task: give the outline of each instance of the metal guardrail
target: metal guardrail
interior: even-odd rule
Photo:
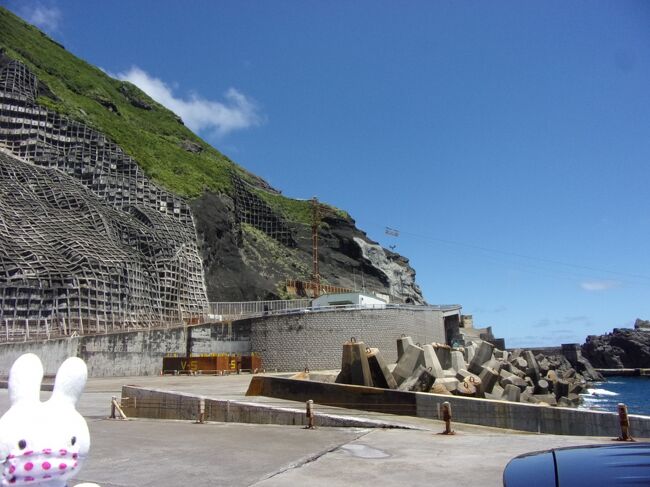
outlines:
[[[208,316],[225,316],[229,317],[244,316],[251,316],[267,314],[273,312],[307,308],[311,305],[311,299],[297,299],[293,300],[258,301],[236,302],[214,302],[208,303]]]
[[[85,318],[84,320],[72,321],[43,319],[39,320],[12,320],[0,318],[0,343],[37,341],[57,338],[94,335],[109,333],[171,328],[177,326],[192,325],[273,315],[289,315],[338,311],[398,309],[403,310],[422,311],[433,310],[448,312],[459,310],[461,305],[428,305],[394,304],[342,305],[311,307],[311,299],[239,302],[213,302],[208,304],[208,313],[199,313],[180,317],[176,319],[155,319],[151,317],[146,321],[116,321]]]
[[[401,304],[372,304],[356,305],[350,304],[312,307],[310,299],[300,300],[272,301],[228,303],[209,303],[209,318],[219,321],[233,319],[277,315],[286,315],[340,311],[367,310],[380,310],[393,309],[417,311],[454,311],[460,309],[461,305],[423,305]],[[222,311],[219,313],[213,311]],[[271,307],[270,303],[274,303]]]

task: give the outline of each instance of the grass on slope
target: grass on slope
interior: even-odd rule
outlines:
[[[114,80],[96,67],[76,57],[46,35],[0,6],[0,45],[10,57],[25,63],[53,92],[54,97],[39,96],[38,103],[57,112],[84,123],[102,132],[119,145],[138,162],[148,176],[174,193],[190,198],[199,196],[206,189],[218,192],[232,193],[230,173],[234,172],[255,185],[256,178],[198,137],[181,123],[176,115],[153,100],[131,83]],[[260,191],[273,208],[292,221],[309,224],[311,217],[309,202],[290,199],[283,196]],[[204,151],[192,154],[180,146],[185,142],[197,143]],[[133,105],[132,100],[150,105],[150,110]],[[347,217],[347,213],[331,208],[343,217]],[[113,106],[117,112],[108,109],[105,105]]]
[[[54,93],[57,99],[40,97],[38,103],[103,132],[136,160],[150,177],[175,193],[185,196],[197,196],[205,189],[227,192],[230,188],[229,171],[233,170],[248,179],[244,171],[181,124],[174,114],[151,99],[134,85],[113,79],[97,68],[74,56],[37,29],[23,21],[5,9],[0,8],[0,44],[9,56],[26,64]],[[188,152],[180,146],[183,141],[190,141],[201,146],[204,150],[197,154]],[[127,96],[140,100],[151,106],[151,110],[135,107]],[[113,104],[118,113],[108,110],[101,102]]]
[[[290,220],[307,224],[311,224],[313,212],[313,205],[311,200],[303,200],[289,199],[281,195],[274,194],[266,191],[260,190],[255,192],[275,211],[286,216]],[[350,215],[345,211],[323,203],[319,201],[320,207],[320,211],[321,217],[328,213],[332,213],[344,219],[349,220],[351,219]]]

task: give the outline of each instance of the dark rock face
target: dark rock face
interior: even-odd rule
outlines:
[[[213,193],[206,193],[201,197],[191,203],[201,253],[203,257],[203,265],[208,297],[208,301],[247,301],[255,299],[269,287],[269,283],[246,266],[239,251],[239,236],[236,228],[234,216],[234,204],[231,198]]]
[[[589,359],[594,367],[601,368],[650,368],[650,332],[642,329],[621,329],[615,328],[612,333],[599,336],[588,336],[586,342],[582,347],[583,354]]]
[[[203,151],[203,147],[197,143],[194,142],[189,140],[185,140],[181,141],[180,146],[185,150],[191,153],[199,153]]]
[[[359,290],[378,291],[398,297],[405,301],[409,296],[406,291],[401,297],[398,291],[392,292],[391,280],[393,276],[388,274],[381,264],[377,262],[365,252],[363,247],[372,246],[383,250],[362,231],[357,228],[353,220],[348,220],[333,214],[323,218],[323,227],[320,231],[319,265],[321,274],[324,278],[338,286]],[[306,254],[311,256],[311,245],[310,230],[306,228],[307,232],[306,237],[300,244]],[[408,265],[406,258],[397,268],[398,272],[411,275],[416,273]],[[412,302],[423,302],[419,289],[411,297]],[[388,251],[386,251],[385,258],[389,259]]]
[[[650,330],[650,320],[644,320],[637,318],[634,325],[635,330],[640,330],[638,329],[646,330]]]
[[[99,96],[95,96],[93,99],[103,106],[109,111],[114,113],[118,115],[120,115],[120,113],[116,105],[110,100],[104,97]]]
[[[264,226],[253,224],[253,220],[242,217],[245,213],[237,210],[235,200],[226,195],[207,192],[191,203],[204,265],[208,301],[238,301],[264,299],[275,299],[283,297],[283,286],[287,279],[310,279],[312,253],[311,228],[306,225],[282,221],[282,232],[278,231],[277,224],[270,227],[273,231],[270,235],[264,232]],[[353,289],[375,291],[391,294],[399,300],[420,303],[424,301],[417,285],[405,286],[401,295],[390,282],[396,277],[387,275],[383,269],[364,256],[359,241],[376,246],[363,232],[356,228],[354,221],[332,214],[323,215],[319,236],[319,270],[323,281],[336,286]],[[396,262],[393,271],[414,278],[415,272],[408,264],[408,260],[386,251],[389,258]]]
[[[150,110],[153,108],[149,104],[139,97],[137,96],[135,87],[129,83],[123,83],[119,90],[128,100],[133,106],[146,110]]]

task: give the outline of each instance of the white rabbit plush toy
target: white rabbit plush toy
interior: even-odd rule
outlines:
[[[44,402],[40,402],[40,388],[43,375],[43,368],[40,360],[35,354],[27,353],[18,358],[11,367],[8,386],[11,407],[0,419],[0,458],[2,462],[2,486],[34,485],[45,487],[66,487],[68,481],[77,474],[89,450],[90,442],[89,432],[85,419],[74,409],[86,383],[87,369],[83,360],[73,357],[65,360],[58,370],[51,398]],[[83,483],[77,487],[100,487],[95,484]]]

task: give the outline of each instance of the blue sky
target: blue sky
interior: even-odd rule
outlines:
[[[478,325],[491,325],[510,347],[582,342],[588,334],[600,334],[650,315],[650,3],[646,1],[451,2],[447,1],[192,1],[4,1],[10,9],[41,27],[77,55],[117,76],[135,81],[180,114],[187,124],[214,146],[291,197],[314,197],[348,210],[369,236],[409,257],[429,303],[459,303]],[[400,230],[399,238],[384,234],[385,226]]]

